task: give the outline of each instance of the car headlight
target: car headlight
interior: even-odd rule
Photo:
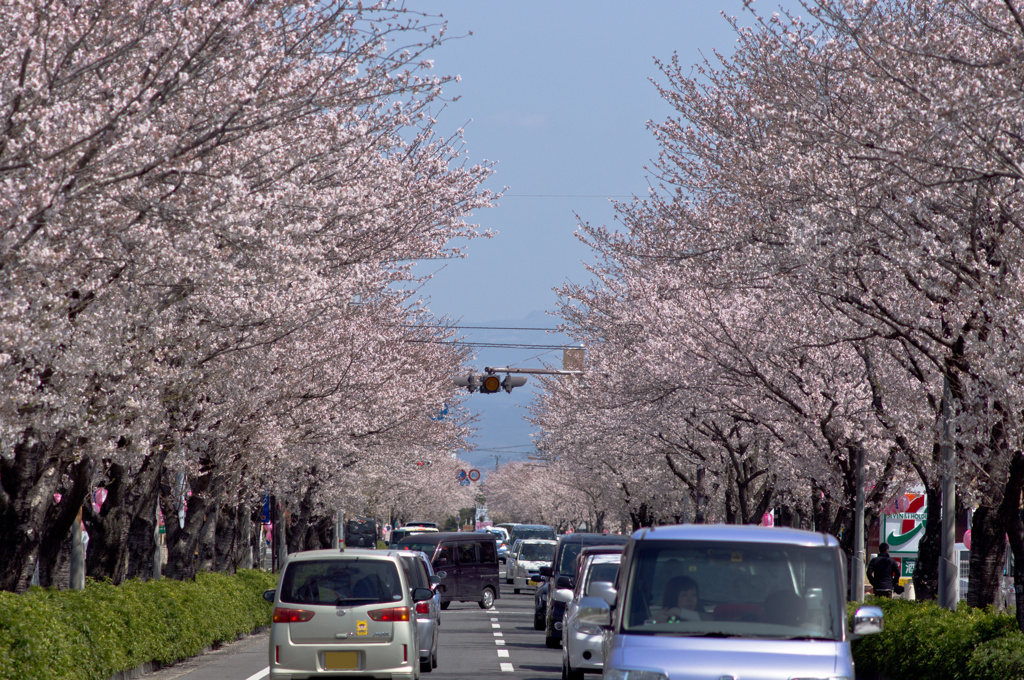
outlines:
[[[603,676],[604,680],[668,680],[667,674],[659,671],[652,670],[630,669],[612,669],[605,667],[603,671]]]
[[[583,622],[576,618],[572,618],[572,628],[577,632],[584,635],[599,635],[602,631],[601,627],[595,624]]]

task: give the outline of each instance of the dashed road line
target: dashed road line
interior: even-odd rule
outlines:
[[[514,672],[513,664],[509,663],[502,662],[500,665],[500,670],[504,672]]]

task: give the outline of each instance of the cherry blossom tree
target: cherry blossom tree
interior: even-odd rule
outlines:
[[[55,6],[24,0],[0,7],[0,27],[13,39],[0,47],[0,277],[0,380],[5,398],[0,408],[0,539],[4,590],[24,589],[40,559],[40,546],[56,546],[96,483],[111,491],[101,509],[88,514],[91,574],[120,580],[133,573],[134,542],[149,536],[158,498],[167,518],[181,500],[172,480],[185,473],[190,493],[187,527],[167,527],[173,573],[183,574],[200,536],[215,536],[219,508],[254,508],[265,491],[320,509],[341,507],[339,476],[399,455],[401,441],[448,447],[465,434],[461,423],[427,418],[445,402],[457,403],[450,377],[463,358],[408,287],[416,259],[460,256],[451,240],[477,234],[463,217],[491,199],[477,188],[490,170],[460,163],[460,139],[438,137],[431,107],[448,79],[429,75],[425,54],[444,39],[430,21],[388,1],[365,7],[344,1],[262,3],[146,0],[130,3],[89,2]]]
[[[815,527],[836,531],[850,526],[858,457],[864,455],[875,512],[913,469],[937,510],[940,475],[956,475],[965,498],[979,503],[973,534],[985,537],[972,554],[971,604],[984,605],[995,597],[1006,519],[1016,515],[1020,486],[1011,472],[1020,448],[1020,280],[1012,263],[1020,260],[1019,195],[1019,110],[1015,88],[1023,26],[1014,2],[803,2],[809,21],[786,13],[754,18],[752,28],[739,28],[736,54],[692,69],[674,59],[661,65],[667,82],[659,90],[679,115],[653,127],[663,152],[652,169],[654,189],[649,199],[619,206],[623,231],[583,225],[582,236],[598,253],[594,286],[562,288],[565,329],[588,346],[588,389],[545,397],[538,422],[557,440],[577,440],[586,415],[609,419],[608,430],[627,433],[635,449],[655,458],[668,448],[683,480],[702,472],[746,506],[768,491],[793,504],[809,489]],[[918,569],[933,567],[938,553],[926,543]],[[957,461],[951,466],[938,455],[944,444],[954,445]],[[709,464],[712,445],[723,464]],[[830,520],[818,501],[833,503]]]

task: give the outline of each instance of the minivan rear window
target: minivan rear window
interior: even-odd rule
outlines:
[[[289,603],[311,605],[355,605],[397,601],[403,599],[399,575],[394,563],[388,560],[348,559],[327,559],[321,560],[294,561],[288,564],[281,584],[280,601]]]
[[[519,557],[522,561],[545,561],[549,562],[553,560],[556,547],[555,543],[527,543],[522,546]]]
[[[436,549],[438,544],[436,540],[432,541],[426,541],[420,542],[406,538],[403,541],[400,547],[403,549],[421,551],[425,553],[430,558],[432,558]]]
[[[513,527],[510,533],[510,540],[514,540],[518,538],[527,539],[546,539],[553,540],[557,537],[554,530],[551,526],[543,525],[518,525]]]

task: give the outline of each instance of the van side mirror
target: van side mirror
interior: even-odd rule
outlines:
[[[539,572],[542,576],[549,577],[553,576],[553,569],[551,565],[544,565],[539,568]]]
[[[276,590],[270,589],[272,590],[265,590],[262,595],[263,599],[271,603],[275,602],[276,594]]]
[[[594,581],[590,583],[587,595],[594,598],[598,598],[602,600],[611,608],[615,606],[617,599],[617,592],[613,583],[605,581]]]
[[[884,614],[881,608],[876,606],[864,606],[857,609],[853,617],[852,633],[855,635],[864,635],[877,633],[882,631],[884,627]]]
[[[574,595],[573,590],[565,588],[560,588],[555,590],[552,596],[555,601],[567,604],[572,602]]]
[[[562,589],[572,589],[573,585],[571,577],[563,575],[556,578],[556,587]]]
[[[428,588],[415,588],[412,592],[412,597],[414,602],[419,602],[431,599],[433,596],[433,591]]]
[[[611,624],[611,609],[608,603],[602,598],[588,596],[581,599],[577,613],[577,617],[579,621],[599,626],[603,628],[608,628]]]

